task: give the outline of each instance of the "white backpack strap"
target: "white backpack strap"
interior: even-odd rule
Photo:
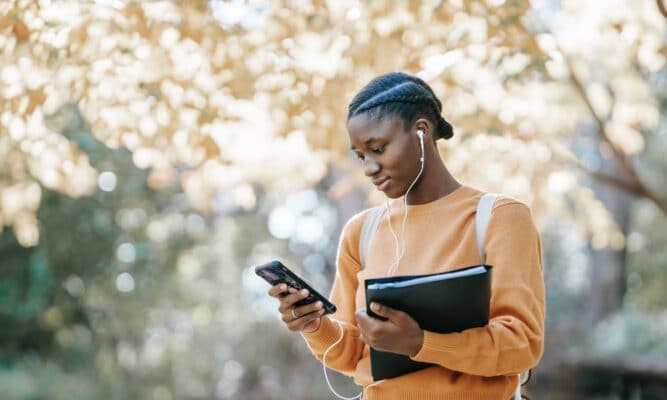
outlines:
[[[481,264],[485,264],[484,241],[488,225],[492,212],[493,206],[498,196],[497,194],[491,193],[485,193],[480,199],[477,206],[476,217],[476,235],[478,251],[480,256]]]
[[[384,213],[384,207],[379,206],[370,210],[366,215],[362,225],[359,241],[359,257],[361,268],[362,270],[364,268],[365,264],[372,240]]]

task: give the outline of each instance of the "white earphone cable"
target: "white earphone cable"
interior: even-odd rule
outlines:
[[[403,217],[401,233],[402,244],[399,252],[399,241],[397,236],[393,229],[389,213],[389,203],[387,197],[385,204],[387,219],[389,224],[389,228],[395,242],[396,258],[395,263],[388,269],[388,275],[391,277],[397,268],[404,253],[405,247],[405,240],[404,235],[408,212],[407,205],[407,195],[422,175],[424,168],[424,149],[423,132],[419,129],[418,134],[420,141],[421,152],[420,161],[420,170],[416,177],[404,195],[404,217]],[[326,363],[326,357],[330,350],[342,341],[344,334],[342,323],[338,320],[331,318],[330,319],[339,325],[340,335],[338,340],[326,349],[323,355],[323,369],[326,382],[331,392],[337,397],[342,400],[352,400],[363,399],[367,393],[367,389],[384,381],[380,380],[364,387],[358,395],[353,397],[346,397],[341,395],[335,391],[330,382],[328,377]]]
[[[406,223],[408,215],[407,202],[407,195],[422,175],[424,168],[424,149],[423,132],[422,134],[418,134],[420,141],[421,152],[420,161],[420,170],[416,177],[406,192],[403,197],[404,203],[404,215],[402,223],[401,234],[402,243],[400,247],[400,253],[399,248],[398,239],[393,229],[389,213],[389,205],[387,197],[386,200],[386,213],[390,231],[395,240],[396,250],[397,255],[395,263],[388,269],[388,276],[393,276],[393,275],[398,267],[401,259],[404,254],[405,246],[405,240],[404,236]],[[417,132],[421,133],[421,131]]]
[[[363,391],[357,395],[353,397],[346,397],[341,395],[334,390],[329,380],[327,372],[326,361],[326,357],[329,351],[339,343],[342,341],[344,332],[343,331],[342,323],[335,319],[331,318],[331,320],[337,323],[339,327],[340,331],[340,336],[338,340],[333,344],[324,352],[322,362],[323,360],[323,369],[326,382],[331,392],[341,400],[352,400],[361,399],[363,395]]]

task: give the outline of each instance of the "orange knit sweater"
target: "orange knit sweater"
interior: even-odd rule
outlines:
[[[431,367],[391,379],[374,382],[371,374],[369,348],[361,339],[355,319],[355,310],[365,307],[364,279],[386,276],[395,258],[395,243],[385,216],[379,226],[372,243],[364,270],[360,268],[358,246],[361,227],[367,211],[363,211],[346,222],[341,235],[337,257],[337,270],[330,297],[338,311],[331,317],[325,315],[317,332],[301,333],[313,354],[321,361],[325,351],[340,338],[340,329],[332,318],[343,323],[343,339],[327,353],[326,366],[353,378],[355,383],[366,388],[364,399],[393,400],[423,399],[428,400],[462,399],[509,400],[518,382],[517,374],[535,366],[542,356],[545,310],[545,292],[542,271],[540,238],[527,206],[514,199],[502,197],[496,201],[485,239],[486,263],[493,266],[490,318],[488,326],[447,334],[424,331],[424,345],[412,359],[435,364]],[[408,206],[408,218],[405,230],[405,252],[394,275],[426,274],[480,264],[475,235],[475,216],[477,203],[483,193],[468,186],[462,186],[451,193],[430,203]],[[390,202],[390,216],[394,230],[399,236],[403,215],[402,198]]]

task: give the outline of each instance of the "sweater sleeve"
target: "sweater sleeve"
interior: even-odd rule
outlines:
[[[336,305],[337,310],[332,316],[328,315],[322,318],[320,327],[313,333],[301,332],[302,336],[313,354],[318,360],[323,361],[324,353],[341,338],[341,326],[342,328],[342,340],[328,351],[326,358],[326,366],[348,376],[353,376],[357,365],[362,356],[364,344],[360,337],[360,331],[356,324],[355,311],[355,298],[358,285],[357,274],[360,270],[360,264],[358,254],[358,247],[359,233],[365,212],[362,212],[351,218],[345,225],[342,231],[337,252],[336,263],[336,272],[329,300]]]
[[[410,359],[437,364],[452,370],[479,376],[492,376],[516,374],[534,367],[540,360],[543,350],[545,307],[545,291],[542,270],[540,237],[527,206],[516,201],[503,201],[494,208],[485,240],[486,263],[492,266],[492,288],[489,323],[484,327],[470,329],[455,333],[442,334],[425,331],[422,348]]]

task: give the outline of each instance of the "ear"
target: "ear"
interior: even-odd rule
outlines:
[[[418,130],[424,132],[424,137],[429,136],[433,136],[433,134],[435,127],[430,121],[425,118],[418,118],[412,126],[412,131],[416,134]]]
[[[413,132],[418,135],[417,131],[422,131],[424,139],[427,137],[433,137],[433,133],[436,128],[427,119],[423,118],[418,118],[413,125]]]

